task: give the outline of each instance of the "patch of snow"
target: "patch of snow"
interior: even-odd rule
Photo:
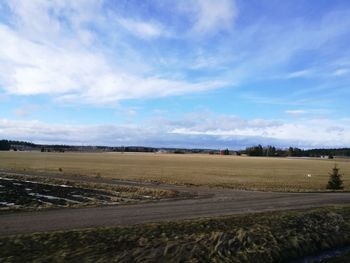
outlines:
[[[4,177],[0,177],[1,180],[10,181],[14,181],[14,179],[12,179]]]
[[[36,193],[29,193],[27,194],[33,196],[37,197],[41,197],[46,198],[52,200],[63,199],[58,197],[53,196],[40,194]]]

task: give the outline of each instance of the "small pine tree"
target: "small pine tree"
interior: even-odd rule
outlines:
[[[338,190],[343,189],[343,182],[341,178],[342,176],[339,172],[339,168],[335,165],[330,174],[329,172],[330,177],[327,185],[327,189],[329,189]]]

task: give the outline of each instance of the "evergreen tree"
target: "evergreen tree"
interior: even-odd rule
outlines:
[[[11,147],[11,145],[9,141],[7,140],[0,140],[0,151],[9,151]]]
[[[330,174],[329,172],[330,177],[327,185],[327,189],[331,189],[336,190],[343,189],[343,185],[342,187],[343,182],[341,178],[342,176],[339,172],[339,168],[335,165]]]

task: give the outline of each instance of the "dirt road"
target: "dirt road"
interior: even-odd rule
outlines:
[[[145,183],[138,183],[127,181],[120,181],[109,179],[88,179],[117,184],[129,184],[171,189],[195,193],[198,197],[190,199],[182,200],[163,201],[152,203],[123,206],[114,206],[87,208],[71,209],[61,209],[36,212],[20,212],[0,215],[0,236],[15,234],[21,234],[37,232],[74,229],[103,226],[123,225],[127,225],[183,219],[249,213],[266,211],[307,208],[350,203],[350,193],[280,193],[266,192],[246,191],[216,188],[198,187],[191,187]]]

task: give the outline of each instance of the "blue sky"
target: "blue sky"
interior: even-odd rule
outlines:
[[[305,147],[350,147],[350,86],[350,1],[330,0],[309,1],[299,0],[282,1],[272,0],[257,1],[229,0],[151,0],[147,1],[59,0],[46,1],[5,0],[0,3],[0,137],[46,143],[167,146],[172,147],[230,148],[236,149],[255,144]]]

